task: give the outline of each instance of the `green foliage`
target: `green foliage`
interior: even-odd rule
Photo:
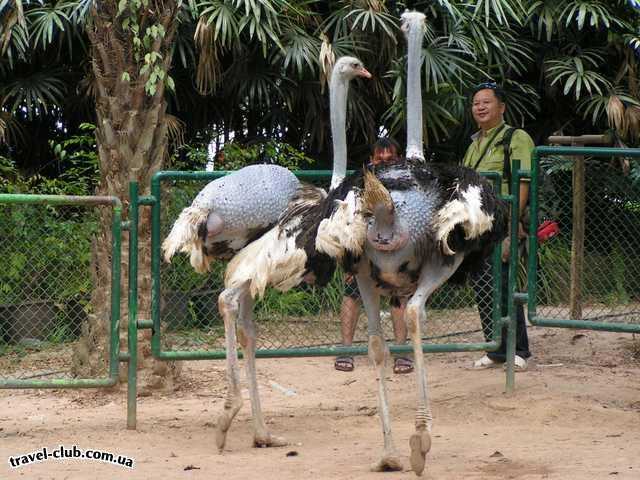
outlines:
[[[80,133],[58,143],[50,142],[53,152],[63,170],[57,178],[49,179],[42,178],[42,182],[39,188],[40,193],[76,195],[93,195],[99,180],[99,165],[96,142],[94,134],[95,126],[89,123],[80,124]]]
[[[0,217],[3,241],[0,247],[0,255],[8,260],[5,267],[0,272],[0,304],[11,304],[41,298],[68,299],[91,293],[91,280],[88,274],[91,255],[91,238],[97,228],[97,220],[86,216],[78,210],[47,207],[43,205],[17,205],[3,208]]]
[[[149,15],[149,0],[118,0],[118,20],[123,31],[130,34],[133,50],[133,56],[137,64],[138,70],[137,74],[145,83],[145,91],[150,96],[154,96],[165,81],[169,89],[173,89],[174,82],[168,74],[167,68],[163,61],[162,55],[157,50],[156,44],[166,36],[166,30],[161,23],[147,25],[144,21]],[[129,72],[124,71],[121,77],[122,81],[128,82],[132,79]],[[155,8],[164,8],[159,6]]]
[[[81,124],[79,133],[57,142],[50,140],[49,145],[57,166],[58,173],[55,177],[47,176],[38,173],[26,176],[19,172],[14,161],[8,158],[0,156],[0,191],[7,193],[23,193],[61,195],[94,195],[99,179],[98,158],[94,133],[95,126],[89,123]]]
[[[593,314],[594,310],[616,311],[640,297],[640,284],[638,280],[640,219],[640,209],[635,209],[640,193],[640,187],[630,175],[625,175],[617,163],[608,159],[586,158],[585,162],[586,170],[586,208],[584,268],[581,287],[586,314]],[[552,218],[560,223],[560,235],[539,246],[538,299],[539,305],[568,305],[571,276],[572,208],[572,173],[574,160],[566,157],[548,157],[540,163],[546,173],[540,196],[540,218]],[[631,160],[630,172],[638,166],[638,160]]]
[[[35,301],[53,302],[57,307],[57,322],[47,335],[47,340],[56,343],[72,339],[77,335],[78,316],[86,314],[88,301],[92,288],[92,281],[90,275],[91,243],[98,226],[97,212],[89,208],[71,207],[56,207],[46,205],[5,204],[0,210],[0,256],[6,260],[0,270],[0,306],[16,306]],[[10,159],[0,156],[0,192],[9,193],[92,195],[98,178],[97,155],[95,150],[94,125],[87,124],[82,126],[82,133],[50,144],[61,173],[57,178],[48,178],[41,175],[23,176]]]
[[[272,141],[253,143],[252,145],[245,145],[235,142],[228,143],[224,147],[224,160],[220,165],[216,164],[216,169],[232,170],[236,170],[248,165],[266,162],[279,165],[293,170],[302,169],[313,164],[313,160],[290,145],[282,142]]]

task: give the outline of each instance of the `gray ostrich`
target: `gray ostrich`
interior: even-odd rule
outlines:
[[[207,271],[213,258],[231,258],[225,273],[225,289],[219,297],[219,310],[224,319],[225,331],[228,391],[223,410],[216,423],[216,442],[220,452],[224,448],[227,432],[242,403],[240,388],[237,353],[237,340],[243,348],[253,417],[255,446],[279,446],[287,442],[268,433],[262,414],[256,381],[255,358],[255,328],[253,324],[253,300],[262,295],[268,286],[285,291],[305,281],[322,285],[329,280],[335,268],[335,260],[316,251],[314,222],[321,217],[326,193],[322,189],[299,183],[292,173],[280,167],[257,165],[242,169],[228,176],[212,182],[201,191],[190,207],[183,210],[162,245],[167,262],[178,250],[190,254],[192,266],[199,271]],[[330,84],[330,103],[334,158],[331,186],[339,184],[345,176],[347,163],[345,126],[347,97],[349,82],[358,76],[367,78],[371,76],[360,60],[353,57],[341,57],[333,67]],[[322,225],[331,240],[347,245],[356,244],[360,249],[361,241],[349,240],[351,235],[345,227],[352,220],[359,213],[352,194],[334,214],[333,221]],[[359,232],[363,236],[364,224],[361,220]],[[236,321],[241,325],[236,332]]]
[[[176,252],[189,253],[191,266],[201,274],[209,271],[211,261],[215,259],[228,260],[248,244],[275,226],[280,216],[295,196],[298,205],[305,197],[312,202],[325,195],[323,191],[302,185],[292,172],[280,166],[263,164],[248,166],[211,182],[202,189],[189,207],[183,209],[162,245],[165,261],[170,262]],[[358,76],[367,78],[371,76],[359,60],[353,57],[341,57],[335,64],[330,84],[330,100],[331,122],[333,133],[334,160],[331,188],[339,184],[345,176],[347,164],[345,126],[347,92],[350,80]]]
[[[301,190],[280,219],[278,225],[242,250],[230,261],[225,278],[225,291],[220,295],[219,306],[225,322],[229,395],[216,424],[217,447],[224,448],[228,428],[241,405],[236,350],[236,320],[240,323],[238,337],[244,351],[254,424],[254,443],[261,446],[282,445],[286,441],[269,433],[262,418],[255,375],[255,331],[252,318],[253,301],[269,286],[285,290],[298,284],[304,279],[315,279],[319,283],[325,282],[333,270],[333,261],[340,261],[346,270],[356,274],[368,319],[370,357],[378,370],[380,413],[384,437],[384,450],[381,458],[372,468],[378,471],[403,468],[392,438],[384,371],[387,350],[380,326],[379,301],[381,295],[409,297],[405,318],[411,333],[415,356],[419,393],[415,432],[410,439],[412,468],[419,475],[424,469],[426,454],[430,447],[431,414],[428,403],[427,384],[421,341],[421,325],[425,318],[424,306],[429,296],[457,270],[463,275],[488,254],[502,237],[506,223],[506,208],[496,198],[490,185],[470,169],[424,164],[421,135],[420,50],[424,26],[424,15],[413,13],[403,15],[403,28],[408,38],[408,139],[406,163],[382,167],[375,173],[367,171],[347,177],[325,197]],[[345,126],[333,121],[334,139],[345,138],[336,133]]]

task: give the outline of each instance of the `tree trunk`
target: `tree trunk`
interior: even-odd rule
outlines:
[[[94,2],[92,24],[87,28],[92,48],[92,66],[96,81],[97,139],[101,177],[98,194],[118,196],[124,203],[123,217],[127,218],[129,180],[139,181],[141,195],[148,194],[151,176],[161,168],[167,156],[167,126],[165,121],[166,103],[164,96],[166,75],[155,83],[155,93],[151,95],[144,91],[152,70],[142,71],[144,53],[156,52],[162,57],[158,64],[165,73],[169,71],[179,0],[152,1],[147,8],[141,6],[137,22],[141,33],[149,27],[161,25],[166,34],[157,36],[142,53],[134,45],[134,31],[122,28],[123,17],[118,17],[118,2],[113,0]],[[109,296],[103,292],[110,292],[111,213],[105,210],[100,213],[100,231],[94,242],[93,259],[94,292],[92,297],[93,311],[74,355],[74,370],[77,375],[94,376],[104,371],[108,352],[108,330],[110,311]],[[140,209],[138,269],[138,318],[149,320],[151,299],[150,258],[150,212],[147,206]],[[139,367],[145,370],[139,374],[141,392],[148,387],[171,387],[178,372],[175,364],[154,361],[150,356],[150,330],[139,332]],[[125,231],[123,237],[122,266],[121,349],[126,348],[127,315],[128,235]],[[121,379],[126,379],[126,368],[121,368]]]

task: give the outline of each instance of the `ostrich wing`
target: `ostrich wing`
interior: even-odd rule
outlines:
[[[458,167],[451,170],[448,175],[441,175],[445,179],[449,178],[444,187],[449,195],[442,207],[437,211],[433,222],[436,239],[445,255],[453,255],[459,250],[469,250],[471,246],[482,239],[482,243],[488,242],[493,245],[497,241],[503,237],[507,226],[506,209],[505,204],[497,199],[491,185],[474,171],[463,167]],[[451,179],[451,174],[456,176]]]

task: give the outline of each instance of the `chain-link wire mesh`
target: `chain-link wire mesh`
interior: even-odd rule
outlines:
[[[96,313],[95,301],[99,296],[93,296],[95,279],[91,273],[92,255],[92,241],[99,227],[99,210],[110,220],[112,207],[80,206],[56,206],[43,204],[0,203],[0,256],[2,263],[0,270],[0,381],[33,379],[44,380],[74,377],[74,349],[90,316]],[[106,301],[100,307],[108,321],[110,314],[110,288],[98,295]],[[104,368],[97,367],[99,376],[106,372],[108,359],[104,357]],[[110,258],[105,263],[109,269],[106,275],[110,278]],[[108,338],[103,340],[108,346]]]
[[[585,159],[585,199],[584,252],[582,280],[580,285],[581,299],[578,305],[571,305],[573,217],[573,197],[572,176],[575,163],[571,157],[542,157],[539,197],[539,218],[541,223],[546,219],[558,221],[560,234],[539,246],[536,302],[538,317],[622,323],[640,323],[640,179],[636,173],[640,171],[638,159],[630,159],[630,167],[619,159],[589,158]],[[575,318],[571,312],[581,312],[581,318]],[[525,272],[521,272],[521,279],[525,278]]]
[[[162,351],[224,350],[224,326],[217,307],[217,298],[223,288],[223,275],[226,264],[219,261],[212,264],[212,272],[206,275],[197,274],[192,269],[187,255],[177,254],[169,265],[163,262],[161,269],[161,303]],[[267,350],[334,346],[342,345],[340,312],[345,292],[344,273],[338,269],[328,286],[319,288],[303,285],[284,293],[268,289],[263,299],[258,301],[255,308],[255,318],[258,331],[258,348]],[[461,287],[446,285],[433,294],[427,306],[427,323],[425,327],[425,341],[432,343],[475,343],[484,341],[473,289],[469,286]],[[206,185],[207,181],[181,180],[163,180],[161,188],[161,240],[166,237],[181,210],[189,205],[198,192]],[[382,324],[387,337],[392,344],[394,337],[389,301],[383,299],[382,312]],[[353,343],[367,343],[366,318],[361,307]],[[327,189],[330,174],[311,182]],[[491,296],[494,290],[489,286],[484,286],[485,295]],[[488,326],[487,335],[492,336],[492,326]]]

